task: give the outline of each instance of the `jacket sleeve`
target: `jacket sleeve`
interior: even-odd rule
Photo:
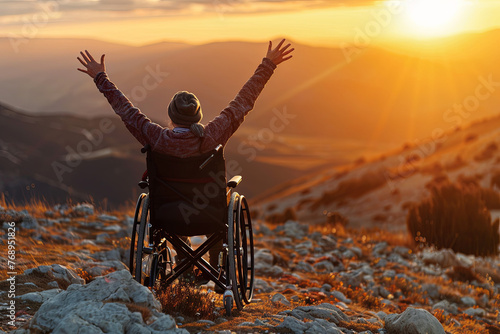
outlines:
[[[205,128],[206,135],[211,137],[218,143],[224,145],[228,140],[244,121],[244,117],[252,110],[257,99],[266,84],[272,75],[276,66],[270,59],[264,58],[262,62],[258,67],[251,78],[245,84],[236,96],[222,112],[213,120]]]
[[[108,78],[107,74],[105,72],[101,72],[96,75],[94,80],[98,89],[106,98],[117,115],[119,115],[127,128],[136,139],[143,145],[150,143],[154,147],[156,143],[159,139],[164,128],[158,124],[153,122],[137,108],[133,106],[131,102]]]

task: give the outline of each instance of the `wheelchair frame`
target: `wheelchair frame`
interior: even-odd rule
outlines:
[[[233,190],[242,180],[241,176],[234,176],[227,184],[227,191],[226,196],[230,194],[230,199],[227,208],[227,222],[223,222],[226,228],[214,233],[194,251],[193,249],[177,235],[169,234],[162,230],[154,232],[151,220],[151,201],[149,192],[140,194],[136,206],[131,241],[129,269],[135,280],[148,287],[169,286],[192,266],[196,266],[201,272],[223,290],[223,303],[227,315],[231,316],[233,301],[239,311],[252,301],[255,277],[253,232],[249,208],[245,197]],[[222,251],[219,255],[217,269],[201,257],[220,241],[224,241]],[[177,251],[182,253],[184,257],[180,262],[175,264],[167,242],[174,246]],[[219,145],[200,166],[200,170],[210,163],[211,159],[223,148]],[[149,188],[149,182],[144,180],[138,184],[142,189]],[[151,150],[147,144],[140,152],[145,153]],[[161,233],[160,237],[155,233]]]

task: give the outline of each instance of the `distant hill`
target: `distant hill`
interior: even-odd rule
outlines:
[[[308,174],[275,187],[255,198],[252,204],[253,208],[263,217],[282,215],[288,209],[293,209],[299,220],[314,223],[323,223],[327,221],[327,214],[336,212],[349,219],[349,227],[375,227],[392,230],[406,230],[406,217],[410,203],[417,203],[429,195],[428,185],[445,176],[452,181],[467,179],[477,180],[482,187],[499,190],[500,166],[500,114],[444,133],[440,136],[420,141],[417,145],[407,145],[374,159],[344,166],[339,168],[329,168]],[[492,217],[500,217],[500,211],[492,210]]]
[[[34,199],[45,199],[52,203],[59,203],[68,200],[77,201],[90,200],[116,207],[128,201],[135,201],[139,190],[137,184],[145,169],[145,156],[140,153],[141,145],[131,136],[117,116],[88,118],[66,115],[34,115],[21,112],[12,107],[0,104],[0,192],[10,201],[21,203]],[[237,165],[245,179],[238,189],[249,198],[291,178],[298,177],[305,170],[311,170],[311,165],[301,165],[286,167],[287,154],[292,157],[297,158],[296,154],[281,141],[268,148],[266,152],[259,152],[259,158],[248,161],[249,155],[238,153],[241,142],[236,139],[231,139],[225,151],[227,161]],[[272,156],[276,150],[281,151],[281,161],[266,160],[266,156]],[[246,144],[245,148],[247,153],[251,147]]]

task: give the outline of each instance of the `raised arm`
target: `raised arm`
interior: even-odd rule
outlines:
[[[225,145],[227,141],[243,122],[245,117],[253,108],[256,100],[273,73],[276,66],[293,57],[289,54],[295,49],[289,49],[290,43],[283,47],[284,39],[273,49],[271,41],[269,44],[266,56],[256,70],[253,75],[245,84],[236,96],[222,112],[212,121],[206,126],[205,131],[207,135],[213,138],[217,144]]]
[[[163,127],[153,122],[142,113],[139,109],[135,107],[121,91],[109,80],[105,72],[104,53],[101,57],[101,63],[97,62],[86,49],[85,53],[80,52],[82,58],[76,57],[85,68],[85,69],[78,68],[78,70],[89,75],[93,79],[101,93],[103,93],[113,109],[121,118],[127,128],[136,139],[143,145],[156,143],[161,134]]]

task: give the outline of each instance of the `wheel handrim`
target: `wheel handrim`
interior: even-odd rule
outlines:
[[[143,270],[142,265],[143,267],[143,259],[144,253],[143,255],[144,243],[146,242],[146,238],[148,233],[147,229],[149,209],[149,196],[146,196],[143,201],[141,216],[141,219],[138,231],[137,245],[137,249],[135,259],[135,280],[140,283],[144,284]]]
[[[241,242],[240,247],[240,254],[238,254],[239,260],[240,258],[238,269],[240,280],[240,289],[242,298],[246,304],[250,303],[253,297],[254,279],[254,259],[253,238],[253,234],[250,214],[247,201],[245,197],[241,195],[238,208],[239,233]]]
[[[241,310],[243,306],[242,298],[238,284],[238,277],[236,261],[237,255],[237,251],[235,234],[239,231],[234,227],[236,227],[237,215],[239,204],[239,196],[237,193],[233,193],[230,200],[228,216],[228,271],[227,275],[230,281],[229,284],[231,284],[234,297],[234,301],[238,309]]]

